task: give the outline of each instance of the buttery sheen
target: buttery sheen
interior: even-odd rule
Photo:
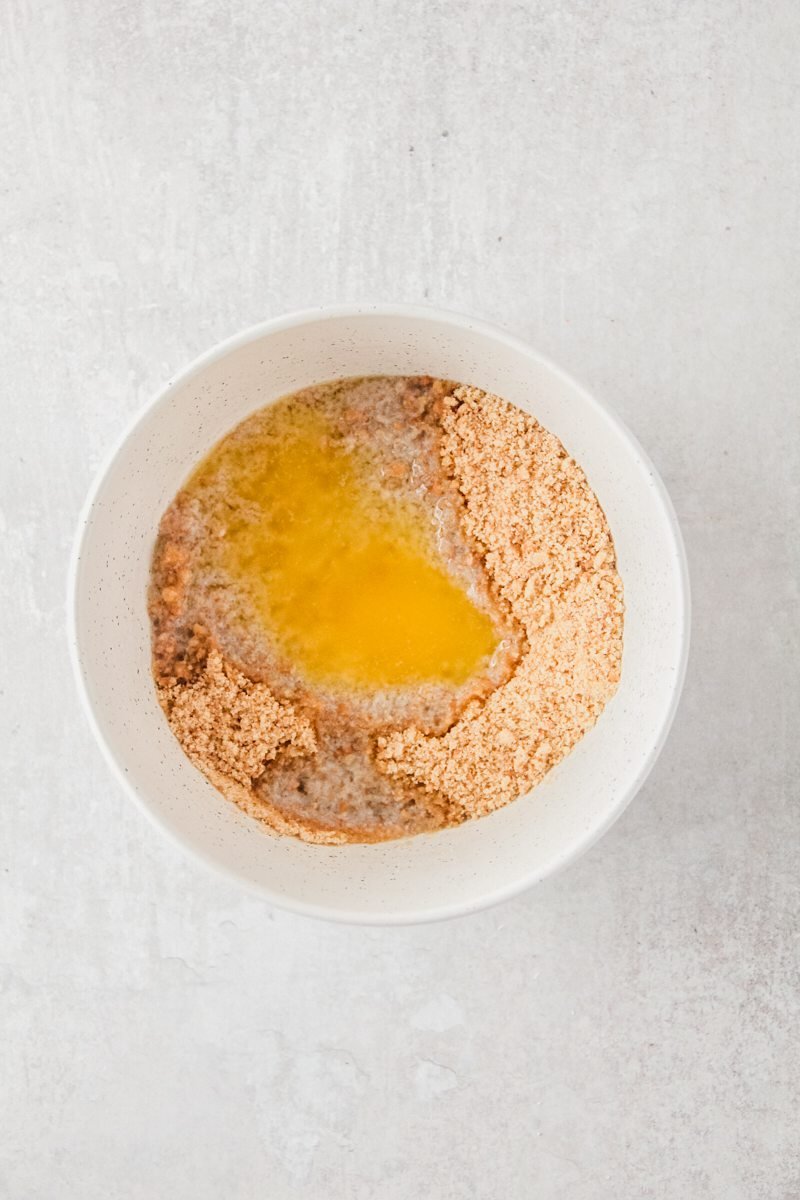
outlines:
[[[220,472],[229,502],[218,552],[224,573],[247,597],[279,650],[308,681],[331,688],[380,689],[432,682],[460,685],[488,662],[499,640],[490,617],[474,604],[440,558],[430,512],[407,494],[395,494],[382,483],[379,465],[333,438],[321,417],[278,405],[257,438],[223,440],[200,467],[194,480],[205,483]]]

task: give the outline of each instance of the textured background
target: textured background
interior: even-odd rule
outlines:
[[[268,0],[4,0],[0,12],[0,214],[2,218],[2,689],[0,1195],[15,1200],[208,1200],[257,1196],[403,1200],[654,1197],[786,1200],[800,1196],[798,946],[797,565],[800,176],[798,161],[800,6],[793,0],[471,2]],[[496,910],[441,926],[393,931],[330,927],[273,911],[187,862],[146,825],[109,776],[77,707],[63,642],[63,575],[78,508],[102,453],[156,386],[200,351],[251,322],[295,308],[341,300],[429,301],[494,320],[534,342],[617,408],[654,457],[673,495],[687,541],[694,588],[694,644],[685,698],[668,746],[644,791],[611,833],[567,874]]]

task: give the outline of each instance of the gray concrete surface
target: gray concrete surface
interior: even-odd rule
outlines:
[[[798,997],[797,553],[800,180],[798,161],[800,7],[792,0],[756,5],[731,0],[531,3],[206,0],[7,0],[0,13],[2,475],[0,921],[0,1196],[18,1200],[212,1200],[247,1197],[617,1200],[646,1197],[788,1200],[800,1196]],[[345,300],[428,301],[494,320],[535,343],[617,407],[663,471],[684,527],[694,585],[694,645],[684,702],[666,751],[642,793],[611,833],[570,871],[511,904],[449,925],[390,931],[329,927],[273,911],[192,865],[143,822],[106,770],[76,702],[62,634],[65,565],[78,508],[104,450],[158,384],[202,350],[249,323],[302,306]]]

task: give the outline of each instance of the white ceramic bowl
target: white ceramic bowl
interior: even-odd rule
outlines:
[[[680,695],[688,650],[689,588],[681,537],[667,493],[646,455],[612,412],[529,347],[497,329],[467,318],[433,310],[401,307],[362,307],[311,311],[267,322],[231,339],[200,358],[167,386],[135,421],[100,474],[81,517],[70,576],[70,641],[79,688],[98,742],[129,793],[155,824],[196,857],[281,906],[327,918],[383,924],[429,920],[473,911],[513,895],[573,861],[613,824],[642,784],[665,741]],[[150,671],[150,637],[145,598],[151,554],[160,516],[193,467],[218,439],[255,409],[285,394],[334,377],[392,373],[443,376],[491,390],[533,413],[582,465],[610,521],[625,589],[626,609],[622,684],[595,727],[535,791],[488,817],[447,831],[374,846],[318,847],[271,835],[221,797],[184,756],[157,703]]]

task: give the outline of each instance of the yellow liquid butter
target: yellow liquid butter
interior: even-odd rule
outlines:
[[[437,554],[431,515],[419,502],[381,490],[369,459],[349,451],[329,436],[323,420],[311,412],[291,410],[278,403],[270,413],[262,437],[227,438],[211,454],[194,477],[200,482],[217,474],[232,501],[217,552],[226,575],[249,596],[278,649],[307,680],[323,685],[375,689],[433,681],[459,686],[486,663],[498,641],[491,618],[473,603]]]

